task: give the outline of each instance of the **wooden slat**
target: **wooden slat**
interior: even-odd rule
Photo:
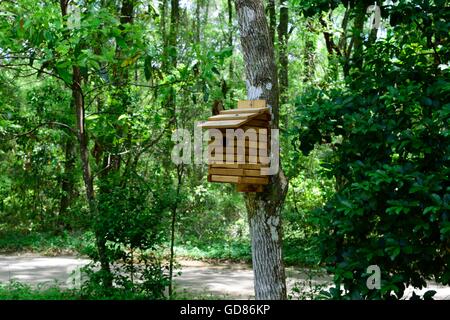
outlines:
[[[245,149],[243,154],[238,153],[236,150],[231,150],[231,152],[223,152],[224,158],[229,155],[234,155],[235,159],[238,156],[245,156],[247,160],[250,157],[258,157],[259,159],[260,155],[259,153],[256,149],[252,149],[257,151],[255,153],[250,153],[247,149],[246,151]],[[261,158],[268,158],[269,156],[269,155],[262,151],[261,154]]]
[[[266,107],[266,100],[241,100],[239,101],[238,102],[238,109],[251,108],[259,108]]]
[[[262,145],[262,148],[259,149],[255,148],[251,148],[245,147],[245,154],[249,155],[252,154],[258,155],[260,149],[263,152],[267,152],[267,145]],[[237,144],[236,146],[235,144],[234,148],[230,147],[227,147],[223,148],[223,152],[226,154],[232,153],[237,154],[238,148]],[[250,143],[249,141],[246,142]]]
[[[270,112],[269,108],[264,107],[262,108],[243,108],[235,109],[223,110],[219,113],[221,114],[225,114],[242,113],[255,113],[259,114],[268,113]]]
[[[267,105],[266,100],[252,100],[252,104],[251,107],[254,108],[263,108],[267,107]]]
[[[234,176],[243,176],[244,174],[244,169],[238,169],[220,168],[209,168],[208,172],[213,175],[217,175]],[[254,171],[258,171],[260,170],[256,170]]]
[[[218,128],[216,129],[225,128],[235,129],[237,128],[245,126],[243,125],[250,126],[257,126],[266,127],[270,124],[263,120],[253,120],[253,118],[257,118],[258,114],[248,115],[247,113],[245,117],[239,117],[239,115],[235,117],[223,114],[224,118],[214,118],[217,117],[221,117],[221,115],[215,116],[208,119],[208,121],[202,123],[197,126],[206,129],[211,129]],[[246,124],[250,122],[253,122],[253,124]]]
[[[208,120],[209,121],[229,120],[240,120],[245,119],[254,118],[258,117],[258,113],[233,113],[231,114],[221,114],[209,117]]]
[[[265,161],[264,163],[268,163],[269,160],[270,162],[270,158],[266,156],[259,157],[258,155],[251,155],[253,156],[248,155],[244,155],[245,163],[263,163],[263,161]],[[228,156],[234,156],[234,161],[232,162],[238,162],[238,158],[239,159],[237,154],[224,154],[223,157],[224,157],[224,161],[222,162],[226,162]],[[254,159],[257,161],[249,161],[252,160]]]
[[[252,127],[248,127],[247,126],[243,127],[239,127],[244,131],[244,135],[247,133],[246,137],[245,135],[245,140],[248,141],[255,141],[257,142],[259,138],[260,140],[261,141],[266,142],[268,141],[268,137],[270,137],[270,129]],[[223,127],[218,129],[222,132],[223,137],[226,138],[226,131]],[[253,137],[253,134],[251,134],[252,131],[249,132],[245,132],[249,129],[252,129],[256,135],[256,137]],[[235,146],[237,140],[236,135],[234,138],[235,142]]]
[[[266,156],[251,156],[245,155],[245,157],[240,157],[236,154],[224,154],[222,160],[218,157],[212,156],[208,159],[208,164],[232,164],[236,163],[243,164],[262,164],[266,165],[270,163],[270,157]],[[228,156],[230,159],[230,161],[228,161]]]
[[[267,177],[240,177],[239,182],[239,183],[246,184],[256,184],[265,185],[269,183],[269,178]]]
[[[198,125],[198,127],[204,128],[205,129],[224,128],[237,128],[243,125],[247,120],[248,119],[242,119],[240,120],[233,120],[213,121],[207,121]]]
[[[237,105],[238,109],[249,108],[251,108],[252,107],[251,102],[251,100],[239,100]]]
[[[208,180],[211,182],[233,183],[240,184],[252,184],[263,185],[268,184],[269,180],[269,178],[265,177],[247,177],[233,176],[217,175],[211,174],[213,175],[209,175]]]
[[[258,154],[260,150],[264,151],[268,149],[268,144],[262,142],[258,144],[259,143],[252,143],[252,141],[246,140],[244,144],[238,143],[235,140],[234,146],[230,146],[226,147],[223,143],[217,142],[212,142],[207,145],[207,149],[209,153],[214,152],[212,151],[216,152],[221,149],[222,154],[223,153],[235,153],[239,150],[242,149],[242,144],[246,154]],[[249,147],[250,145],[255,146],[259,146],[255,148]]]
[[[267,145],[263,145],[260,149],[255,148],[251,148],[245,147],[245,154],[248,155],[257,155],[261,152],[263,156],[266,156],[268,153]],[[234,148],[230,147],[222,147],[222,153],[225,154],[230,154],[232,153],[237,154],[238,150],[238,148],[235,144]],[[210,144],[209,146],[208,144],[208,154],[210,154],[213,156],[215,155],[215,151],[221,147],[217,145]]]
[[[210,175],[209,180],[211,181],[209,182],[213,182],[232,183],[239,183],[240,179],[240,177],[238,176],[230,176],[214,175]]]
[[[242,162],[244,162],[240,164],[268,164],[270,161],[270,157],[252,157],[252,159],[248,156],[245,156],[243,161],[238,161],[239,158],[235,155],[233,155],[233,161],[227,161],[226,155],[224,155],[222,161],[218,160],[210,159],[208,159],[208,164],[232,164]],[[253,160],[253,158],[257,161],[249,161]]]
[[[250,129],[256,130],[255,131],[257,135],[257,139],[260,141],[267,142],[270,136],[270,129],[260,128],[246,126],[239,127],[245,131],[243,132],[245,132]],[[249,141],[256,141],[252,138],[254,137],[250,137]],[[250,133],[249,136],[251,136]]]
[[[222,163],[224,164],[210,164],[209,167],[212,168],[221,168],[240,169],[240,168],[254,170],[259,170],[262,168],[266,168],[269,166],[265,164],[238,164],[234,163],[232,164],[228,164]]]
[[[221,168],[209,168],[208,173],[214,175],[235,176],[259,177],[261,177],[261,170],[259,169],[241,169]]]
[[[244,174],[242,175],[247,176],[251,176],[260,177],[261,175],[261,170],[254,170],[248,169],[244,169]]]
[[[259,144],[260,143],[253,141],[249,141],[247,138],[245,142],[245,147],[247,148],[249,147],[253,149],[258,149],[266,150],[268,149],[268,145],[267,143],[263,143]],[[217,146],[215,147],[221,146],[225,149],[227,149],[223,151],[226,152],[232,148],[230,147],[224,147],[222,142],[214,140],[212,140],[209,142],[209,146]],[[238,148],[236,142],[234,148]]]

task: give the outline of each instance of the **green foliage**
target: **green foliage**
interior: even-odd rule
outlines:
[[[13,282],[0,284],[0,300],[142,300],[148,298],[145,295],[131,291],[120,290],[120,289],[111,290],[110,294],[106,296],[102,293],[96,292],[91,292],[88,294],[85,290],[69,289],[62,289],[57,283],[53,285],[44,284],[34,287],[15,281],[11,281]]]
[[[334,179],[325,177],[321,171],[321,165],[329,156],[330,151],[325,146],[320,149],[316,149],[310,156],[304,156],[291,148],[287,158],[292,159],[284,166],[287,175],[291,177],[289,181],[290,185],[283,212],[284,254],[285,263],[298,265],[315,266],[319,263],[319,247],[315,237],[319,231],[319,227],[317,217],[313,214],[314,210],[321,208],[332,195],[334,191]],[[290,142],[294,144],[293,136],[289,136]]]
[[[94,244],[94,237],[92,233],[88,232],[72,232],[74,233],[64,232],[61,234],[56,234],[48,232],[26,232],[18,230],[10,230],[0,230],[0,252],[3,253],[30,252],[34,252],[46,255],[71,254],[88,254],[88,248]]]
[[[0,300],[76,300],[81,298],[72,291],[68,290],[64,291],[60,287],[56,285],[49,287],[44,287],[33,288],[25,284],[18,282],[12,282],[4,284],[0,284]]]
[[[330,298],[326,289],[330,285],[323,279],[324,271],[319,269],[306,269],[304,279],[295,282],[292,287],[288,296],[288,300],[326,300]]]
[[[176,247],[176,253],[178,257],[199,260],[219,260],[240,261],[251,262],[251,249],[249,241],[242,240],[238,241],[226,241],[222,240],[221,242],[211,243],[204,243],[197,246],[192,245],[190,242],[185,242],[183,246]]]
[[[106,251],[104,257],[100,256],[96,247],[92,247],[88,255],[95,261],[85,269],[89,279],[83,288],[87,295],[111,296],[119,288],[126,291],[137,292],[149,298],[156,299],[164,298],[164,289],[168,284],[168,279],[164,271],[167,267],[156,253],[166,237],[164,218],[167,217],[167,211],[176,199],[164,196],[174,194],[170,190],[160,193],[165,187],[155,184],[152,188],[138,177],[130,177],[121,183],[111,176],[107,179],[103,179],[100,187],[103,192],[99,194],[98,203],[99,215],[93,219],[93,228],[97,233],[97,239],[104,239]],[[108,261],[111,273],[106,275],[105,270],[96,268],[98,262],[104,263],[105,256]],[[103,286],[105,279],[110,277],[115,287]]]
[[[221,102],[225,108],[235,107],[237,99],[245,97],[243,57],[235,47],[238,42],[235,23],[228,24],[226,1],[217,2],[218,15],[210,15],[209,1],[198,1],[181,9],[178,21],[172,21],[169,7],[135,4],[131,20],[121,13],[123,1],[75,1],[64,18],[58,1],[0,1],[0,252],[29,251],[49,253],[76,252],[88,255],[95,262],[86,269],[90,277],[81,290],[36,290],[16,283],[0,287],[0,296],[11,298],[117,299],[164,298],[167,279],[167,255],[171,237],[171,214],[175,214],[175,256],[199,259],[224,259],[252,261],[245,204],[232,186],[206,183],[206,166],[185,166],[181,180],[170,156],[172,131],[176,128],[194,129],[195,122],[211,116],[211,105]],[[397,1],[380,7],[384,34],[379,40],[367,26],[369,0],[298,1],[285,1],[289,9],[289,89],[280,111],[282,165],[290,185],[283,212],[284,262],[306,266],[325,265],[345,291],[333,290],[326,295],[310,283],[301,283],[292,293],[292,298],[391,298],[401,296],[406,285],[420,287],[433,276],[440,283],[449,284],[449,115],[449,20],[448,0]],[[73,93],[74,68],[81,72],[80,92],[83,100],[88,161],[95,197],[91,204],[86,201],[85,163],[81,161]],[[375,263],[382,269],[382,290],[376,291],[366,289],[366,268]],[[309,284],[313,292],[304,292],[300,287]]]
[[[327,92],[312,90],[298,101],[298,122],[303,125],[297,128],[301,151],[307,153],[318,143],[327,143],[334,151],[333,158],[323,167],[337,180],[337,193],[324,207],[316,212],[319,220],[322,260],[334,277],[336,285],[342,285],[345,291],[334,290],[333,297],[358,298],[400,298],[408,284],[421,289],[431,277],[443,284],[450,284],[449,261],[449,220],[450,180],[449,159],[450,153],[448,100],[450,102],[450,72],[442,69],[441,62],[449,58],[448,36],[449,25],[441,22],[449,20],[448,10],[420,1],[416,3],[403,2],[392,10],[392,16],[408,9],[411,15],[402,15],[403,21],[397,21],[386,38],[368,47],[364,53],[365,62],[362,69],[355,69],[348,80],[348,87]],[[370,265],[380,265],[382,276],[381,290],[369,290],[366,286],[366,268]],[[419,34],[409,30],[423,30]]]

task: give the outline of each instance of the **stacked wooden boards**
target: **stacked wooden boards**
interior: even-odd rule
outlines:
[[[266,100],[243,100],[238,102],[238,109],[226,110],[221,111],[219,115],[213,116],[199,126],[205,129],[216,129],[222,133],[222,139],[216,139],[214,134],[209,135],[214,139],[208,143],[209,153],[208,182],[231,183],[236,184],[238,192],[262,192],[263,186],[269,183],[269,177],[261,174],[261,168],[268,166],[270,158],[269,159],[270,124],[271,116],[269,108],[266,108]],[[235,138],[234,134],[238,132],[240,128],[244,133],[244,138],[239,143]],[[227,136],[227,132],[233,132],[233,136]],[[223,154],[216,154],[221,151]]]

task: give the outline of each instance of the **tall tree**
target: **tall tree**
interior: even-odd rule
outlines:
[[[172,53],[168,58],[169,64],[166,68],[176,67],[177,63],[177,42],[179,28],[180,16],[180,7],[179,0],[171,0],[171,10],[170,27],[168,39],[168,44],[169,48],[165,48],[165,50],[171,49]],[[173,293],[173,282],[172,284],[174,265],[174,254],[175,230],[177,219],[178,201],[175,201],[171,208],[171,231],[170,250],[169,273],[169,285],[168,289],[169,293],[169,297],[171,297]],[[165,102],[167,108],[175,120],[174,123],[175,129],[177,125],[176,98],[172,87],[170,93]],[[178,199],[180,192],[183,176],[183,165],[181,164],[176,166],[177,176],[176,199]]]
[[[233,22],[233,13],[232,0],[227,0],[228,18],[228,46],[233,49],[233,37],[234,33]],[[229,69],[229,81],[233,84],[234,66],[233,57],[230,58]],[[232,100],[233,96],[233,90],[231,90],[230,93],[230,97]]]
[[[77,135],[79,143],[81,163],[82,163],[83,175],[83,179],[85,186],[90,215],[95,219],[98,215],[98,208],[95,194],[93,177],[89,158],[89,137],[86,128],[85,122],[86,118],[85,113],[85,103],[82,85],[83,78],[80,67],[75,64],[72,67],[72,73],[73,71],[71,88],[74,106],[75,106]],[[96,241],[101,268],[105,277],[104,279],[104,283],[107,287],[111,286],[110,267],[106,254],[106,245],[104,236],[96,231]],[[60,0],[60,7],[63,20],[67,23],[68,15],[68,0]]]
[[[280,212],[283,205],[288,187],[288,182],[281,169],[278,174],[271,176],[271,183],[260,193],[248,193],[245,197],[252,241],[252,258],[255,280],[255,293],[256,299],[286,299],[286,291],[285,274],[282,256],[282,237]],[[271,128],[278,129],[279,119],[279,98],[277,68],[275,62],[274,49],[264,11],[262,0],[235,0],[240,32],[242,49],[244,57],[247,82],[247,95],[249,100],[262,99],[266,100],[272,112]]]
[[[288,9],[288,5],[286,0],[280,0],[278,34],[279,49],[278,50],[278,59],[280,67],[279,74],[279,84],[280,100],[281,104],[287,103],[288,74],[288,52],[287,48],[289,35],[288,30],[289,13]]]
[[[276,11],[275,0],[268,0],[267,3],[266,7],[268,18],[269,16],[269,32],[270,38],[272,43],[275,43],[275,39],[276,19]]]

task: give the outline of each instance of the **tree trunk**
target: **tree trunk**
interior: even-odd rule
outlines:
[[[178,207],[178,198],[182,184],[183,172],[183,166],[176,166],[177,174],[177,183],[176,200],[171,211],[171,233],[170,250],[169,273],[169,297],[172,297],[173,293],[173,285],[172,281],[173,277],[174,253],[175,234],[176,228],[176,222]],[[168,40],[168,46],[175,50],[175,54],[167,58],[170,63],[169,67],[176,67],[177,63],[177,52],[176,50],[178,41],[177,41],[179,26],[180,15],[179,0],[171,0],[171,11],[170,28]],[[167,98],[164,105],[168,108],[171,115],[175,120],[175,128],[177,128],[176,98],[173,91],[173,89]],[[166,50],[169,48],[163,48]]]
[[[353,27],[354,28],[352,37],[354,45],[353,47],[354,49],[352,57],[352,65],[358,69],[361,69],[363,65],[363,54],[364,46],[363,48],[364,40],[364,33],[363,35],[364,28],[364,24],[366,17],[366,6],[363,2],[357,4],[355,8],[355,17]]]
[[[168,40],[168,48],[165,49],[170,49],[174,50],[174,54],[168,57],[169,67],[175,67],[177,60],[177,49],[176,51],[177,44],[177,40],[179,27],[180,11],[179,4],[179,0],[171,0],[171,5],[170,26]],[[167,51],[165,55],[168,55]]]
[[[288,81],[288,53],[287,49],[288,41],[288,24],[289,18],[288,5],[286,0],[280,0],[280,7],[279,12],[280,18],[278,28],[279,55],[279,63],[280,67],[279,74],[279,84],[280,100],[281,104],[287,103],[288,99],[287,95]]]
[[[249,193],[244,196],[248,213],[250,232],[252,243],[252,258],[255,280],[255,293],[256,299],[286,299],[286,290],[285,275],[282,254],[282,240],[281,219],[280,215],[288,187],[288,182],[280,168],[279,174],[271,176],[271,181],[261,193]],[[260,99],[265,99],[271,109],[272,115],[271,128],[278,129],[279,115],[279,98],[277,72],[274,56],[274,50],[264,12],[262,0],[235,0],[241,38],[241,43],[244,57],[247,83],[247,95],[249,100]]]
[[[304,60],[305,70],[304,72],[305,76],[303,80],[306,84],[308,80],[309,80],[314,78],[316,66],[315,64],[316,58],[316,37],[312,30],[314,30],[313,21],[307,20],[304,25],[304,34],[303,32],[304,39],[303,58]]]
[[[73,70],[73,78],[72,91],[75,107],[78,137],[80,148],[80,154],[83,171],[83,176],[90,213],[92,218],[96,218],[98,214],[93,184],[93,179],[89,162],[88,137],[85,128],[85,118],[84,99],[82,94],[81,83],[82,78],[80,72],[80,68],[74,65]],[[96,230],[96,242],[101,268],[104,273],[104,284],[107,288],[111,286],[110,275],[111,274],[109,262],[106,255],[106,240],[103,234]]]
[[[183,164],[177,166],[177,177],[176,200],[172,206],[171,215],[172,215],[171,220],[171,233],[170,250],[169,273],[169,289],[168,287],[169,294],[169,298],[171,298],[173,294],[173,278],[174,256],[175,232],[176,226],[178,206],[178,199],[180,195],[180,190],[181,190],[184,171]]]
[[[58,227],[64,228],[64,224],[61,222],[61,218],[65,216],[68,208],[72,202],[74,195],[74,187],[75,183],[74,172],[76,157],[76,151],[75,144],[72,137],[67,137],[65,143],[65,152],[64,171],[63,176],[61,181],[61,185],[62,195],[61,194],[58,222]]]
[[[275,37],[276,21],[275,0],[268,0],[267,3],[267,11],[269,18],[269,31],[270,39],[273,45],[275,42]]]
[[[167,1],[169,0],[160,0],[159,3],[159,9],[161,13],[160,18],[160,33],[162,37],[163,48],[166,48],[167,44],[167,38],[166,25],[166,21]]]
[[[232,0],[227,0],[228,18],[228,46],[234,50],[233,41],[234,30],[233,25],[233,13]],[[232,84],[233,83],[234,73],[234,65],[233,56],[230,57],[229,70],[229,80]],[[230,94],[230,100],[234,99],[233,98],[233,90],[229,90]]]

